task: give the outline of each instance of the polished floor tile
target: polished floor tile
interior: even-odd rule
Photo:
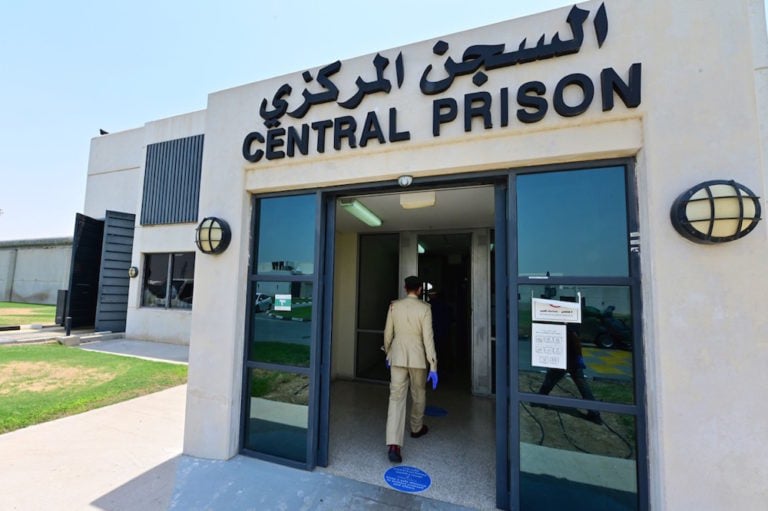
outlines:
[[[431,486],[418,495],[477,509],[495,509],[495,402],[492,398],[474,397],[467,391],[442,383],[436,391],[427,390],[427,412],[443,416],[425,416],[425,422],[429,427],[429,433],[417,439],[410,438],[407,428],[402,452],[404,465],[419,468],[431,477]],[[381,486],[389,487],[384,478],[385,472],[394,465],[388,460],[385,442],[385,428],[388,399],[388,386],[383,384],[343,381],[333,382],[331,396],[331,425],[328,467],[320,470],[333,474]]]

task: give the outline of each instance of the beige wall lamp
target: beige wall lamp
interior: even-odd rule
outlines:
[[[732,180],[713,180],[696,185],[679,196],[673,203],[670,214],[672,223],[677,232],[690,241],[707,244],[727,242],[742,238],[754,229],[761,218],[760,200],[750,189]]]
[[[195,242],[200,251],[206,254],[219,254],[226,250],[231,240],[231,231],[226,221],[215,217],[205,217],[196,229],[196,235]]]

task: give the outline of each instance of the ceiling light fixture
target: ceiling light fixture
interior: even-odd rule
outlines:
[[[436,195],[435,191],[429,191],[425,192],[417,192],[404,194],[400,194],[400,204],[403,209],[415,209],[435,206],[436,200]]]
[[[382,220],[374,213],[357,200],[348,198],[339,199],[339,205],[350,214],[369,226],[374,227],[378,227],[382,225]]]

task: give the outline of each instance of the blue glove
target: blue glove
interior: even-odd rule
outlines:
[[[582,369],[585,369],[586,367],[583,356],[579,356],[577,362],[578,367]]]
[[[430,371],[427,380],[427,382],[432,381],[432,386],[433,390],[435,390],[437,386],[438,382],[438,375],[436,371]]]
[[[390,367],[390,361],[387,359],[385,359],[385,361],[387,369],[391,368]]]

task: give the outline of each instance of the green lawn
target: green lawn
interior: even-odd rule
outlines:
[[[0,326],[13,326],[33,324],[53,325],[55,321],[56,305],[47,305],[33,304],[14,302],[0,302]]]
[[[265,342],[261,341],[252,343],[251,348],[251,359],[256,361],[268,363],[304,367],[309,367],[310,359],[310,350],[308,345],[278,342]]]
[[[48,344],[0,346],[0,433],[101,407],[185,383],[187,378],[187,366],[82,350],[49,343]]]

